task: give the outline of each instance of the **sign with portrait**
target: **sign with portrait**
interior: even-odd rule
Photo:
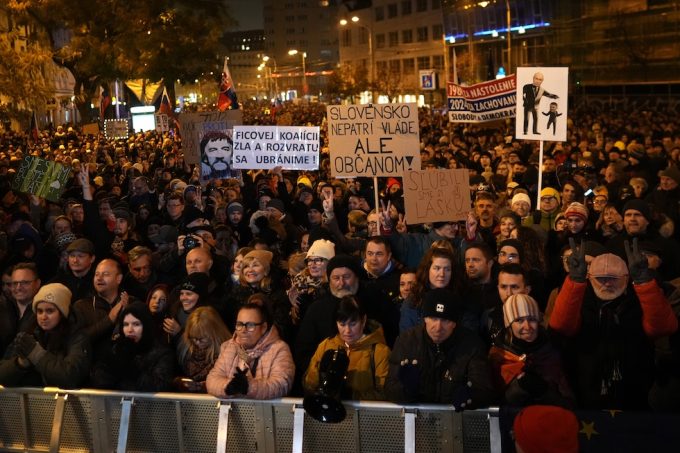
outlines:
[[[439,170],[414,170],[406,171],[403,178],[403,186],[405,206],[405,218],[408,224],[418,224],[434,222],[465,220],[471,208],[471,201],[469,181],[469,171],[465,169],[443,169]]]
[[[549,141],[566,141],[567,134],[568,88],[568,67],[525,67],[517,69],[517,91],[516,138],[523,139]]]
[[[319,127],[269,126],[235,126],[233,135],[234,155],[234,168],[241,169],[269,169],[279,166],[286,170],[319,170],[319,154],[320,138]]]

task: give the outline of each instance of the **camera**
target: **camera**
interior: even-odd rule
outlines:
[[[198,239],[192,235],[186,235],[183,241],[183,245],[185,250],[188,251],[192,249],[200,246],[200,243]]]

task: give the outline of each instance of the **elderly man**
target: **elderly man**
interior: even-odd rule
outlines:
[[[619,257],[610,253],[599,255],[587,267],[585,257],[585,248],[583,244],[577,249],[571,238],[572,252],[568,259],[569,272],[559,293],[549,324],[552,330],[570,339],[573,348],[569,351],[574,365],[571,369],[573,386],[576,390],[579,407],[594,409],[630,409],[639,410],[647,407],[647,395],[654,377],[654,339],[674,333],[678,327],[678,321],[661,289],[653,278],[646,259],[638,249],[637,239],[633,239],[632,248],[627,241],[625,247],[629,266]]]
[[[412,328],[401,335],[396,342],[390,358],[390,367],[385,386],[385,392],[390,400],[403,403],[427,403],[452,404],[457,411],[473,407],[485,407],[493,402],[495,394],[491,381],[485,346],[476,334],[458,325],[461,303],[451,291],[442,288],[429,291],[425,296],[423,304],[424,324]]]

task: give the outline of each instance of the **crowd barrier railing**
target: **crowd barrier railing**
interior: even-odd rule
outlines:
[[[348,452],[405,452],[409,453],[446,452],[500,452],[500,433],[497,408],[456,413],[451,406],[441,405],[403,406],[385,402],[344,401],[347,413],[345,420],[336,424],[321,423],[305,414],[301,399],[291,398],[261,401],[240,399],[220,400],[208,395],[172,393],[135,393],[93,390],[65,390],[54,388],[4,388],[0,386],[0,451],[17,452],[197,452],[294,452]]]

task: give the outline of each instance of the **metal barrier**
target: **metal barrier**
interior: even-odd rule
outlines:
[[[168,393],[130,393],[90,390],[64,390],[53,388],[0,388],[0,451],[71,452],[219,452],[345,452],[349,453],[368,452],[500,452],[498,409],[455,413],[450,406],[435,405],[403,406],[382,402],[346,401],[347,418],[339,424],[323,424],[305,415],[300,399],[289,398],[261,401],[236,399],[223,401],[207,395]]]

